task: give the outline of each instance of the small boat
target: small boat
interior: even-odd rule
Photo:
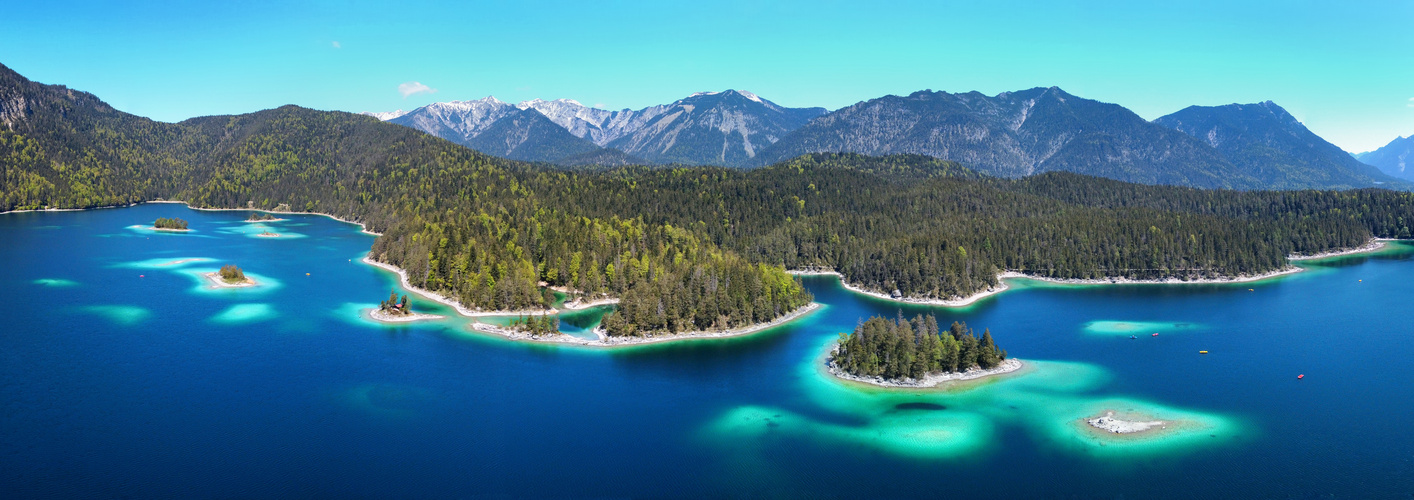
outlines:
[[[1297,378],[1300,379],[1304,379],[1304,374],[1299,374]]]
[[[1156,337],[1159,336],[1159,333],[1156,332],[1151,334],[1152,337]]]
[[[1201,354],[1208,354],[1209,351],[1205,350],[1202,350],[1198,352]]]
[[[1130,339],[1137,339],[1137,337],[1133,335],[1131,335]]]

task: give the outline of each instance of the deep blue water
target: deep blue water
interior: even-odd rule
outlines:
[[[311,215],[267,225],[283,238],[257,239],[243,212],[200,212],[167,203],[120,209],[0,215],[0,299],[8,311],[0,333],[0,490],[6,498],[405,497],[684,497],[759,496],[832,497],[1410,497],[1414,492],[1414,350],[1408,313],[1414,298],[1414,262],[1404,244],[1380,255],[1309,264],[1309,272],[1249,285],[1115,286],[1062,287],[1029,283],[965,309],[906,306],[851,294],[830,277],[803,278],[826,308],[794,323],[751,337],[614,350],[520,344],[472,333],[462,318],[415,326],[384,326],[361,319],[358,312],[386,297],[397,277],[357,262],[373,241],[354,226]],[[1038,361],[1036,372],[954,393],[870,391],[837,384],[812,369],[828,340],[867,316],[927,313],[989,329],[1012,356]],[[1115,399],[1220,421],[1222,428],[1132,447],[1068,433],[1075,408]],[[196,273],[234,262],[264,284],[249,290],[207,290]],[[191,220],[191,234],[157,234],[133,228],[161,216]],[[1098,321],[1139,323],[1137,339],[1103,332]],[[417,309],[446,313],[446,308],[414,298]]]

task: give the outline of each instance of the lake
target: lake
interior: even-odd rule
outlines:
[[[1399,242],[1376,254],[1302,263],[1308,271],[1257,283],[1226,285],[1058,285],[1018,279],[1008,291],[965,308],[924,307],[879,300],[847,291],[832,277],[802,277],[824,308],[797,321],[752,336],[611,349],[522,344],[474,332],[447,307],[412,296],[413,309],[450,316],[444,321],[393,326],[373,323],[362,315],[397,287],[396,275],[358,262],[374,239],[351,224],[300,214],[280,222],[245,223],[247,212],[195,211],[176,204],[146,204],[117,210],[0,214],[0,297],[8,311],[0,338],[0,487],[7,498],[402,497],[1213,497],[1405,497],[1414,494],[1414,345],[1408,312],[1414,299],[1414,248]],[[845,385],[822,373],[819,360],[834,339],[867,317],[927,314],[991,330],[999,345],[1029,364],[1021,373],[948,391],[891,391]],[[1134,409],[1197,422],[1194,428],[1153,439],[1116,439],[1086,433],[1076,422],[1105,409]],[[201,275],[231,262],[262,284],[249,289],[210,289]],[[141,229],[158,217],[186,218],[193,231],[177,234]],[[593,323],[576,317],[576,333]]]

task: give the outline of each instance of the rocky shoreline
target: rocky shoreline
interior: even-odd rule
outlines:
[[[396,323],[444,319],[444,316],[418,313],[393,315],[387,313],[380,309],[373,308],[369,310],[369,315],[372,319],[383,322]]]
[[[202,274],[214,285],[213,288],[241,288],[257,286],[257,282],[247,276],[242,282],[232,283],[226,281],[220,276],[218,272],[212,272]]]
[[[913,304],[959,307],[970,305],[986,297],[1006,291],[1008,287],[1004,279],[1026,279],[1061,284],[1093,285],[1108,284],[1226,284],[1254,282],[1302,272],[1304,268],[1289,265],[1282,269],[1261,274],[1189,279],[1174,277],[1158,279],[1136,279],[1121,277],[1113,277],[1089,279],[1074,279],[1042,277],[1011,270],[998,274],[998,285],[963,298],[949,299],[938,299],[898,296],[865,289],[850,283],[839,272],[825,268],[810,268],[787,271],[794,275],[832,275],[840,278],[842,286],[851,291],[881,299]],[[1385,248],[1388,241],[1399,241],[1394,239],[1376,238],[1359,247],[1308,255],[1290,255],[1286,258],[1290,261],[1311,260],[1373,252]]]
[[[573,311],[586,309],[598,306],[615,304],[619,303],[619,299],[615,298],[605,298],[587,302],[577,301],[573,303],[566,303],[562,305],[563,307],[562,311]]]
[[[794,275],[832,275],[840,278],[841,286],[853,292],[885,300],[914,304],[953,307],[961,307],[970,305],[986,297],[1004,292],[1009,288],[1007,284],[999,280],[997,285],[986,290],[980,291],[966,297],[954,299],[939,299],[897,296],[875,291],[868,290],[850,283],[838,271],[815,269],[807,269],[803,270],[791,270],[787,273]],[[1003,274],[998,278],[1014,277]]]
[[[1242,275],[1231,277],[1205,278],[1184,279],[1175,277],[1159,279],[1135,279],[1119,277],[1092,279],[1069,279],[1041,277],[1015,272],[1009,272],[1002,274],[998,278],[1017,278],[1061,284],[1094,285],[1106,285],[1110,284],[1125,285],[1164,284],[1226,284],[1254,282],[1305,271],[1297,266],[1289,266],[1283,269],[1267,273],[1252,275]]]
[[[888,388],[912,389],[925,388],[934,388],[943,383],[955,381],[968,381],[1015,372],[1023,368],[1025,364],[1020,359],[1012,358],[1004,360],[996,367],[989,369],[973,368],[963,372],[955,372],[931,374],[921,379],[912,379],[892,380],[881,377],[867,377],[849,374],[842,371],[834,364],[828,355],[825,362],[828,372],[835,377],[845,380]]]
[[[397,274],[400,279],[400,285],[405,289],[424,298],[434,301],[453,308],[461,315],[466,317],[501,316],[530,315],[539,315],[556,312],[553,310],[490,311],[480,311],[468,309],[459,302],[440,294],[414,286],[410,283],[406,271],[392,265],[376,261],[367,256],[360,260],[364,263]]]
[[[1376,238],[1359,247],[1344,250],[1325,252],[1308,255],[1288,255],[1288,260],[1293,261],[1312,260],[1365,253],[1381,250],[1387,246],[1387,241],[1398,241],[1390,239],[1380,239]]]
[[[867,290],[849,283],[838,272],[814,270],[788,272],[795,275],[831,275],[839,277],[843,287],[853,292],[885,300],[911,304],[953,307],[964,307],[990,296],[1002,293],[1008,290],[1007,279],[1025,279],[1060,284],[1083,285],[1133,285],[1156,284],[1228,284],[1254,282],[1291,274],[1303,272],[1303,268],[1295,266],[1288,266],[1280,270],[1260,274],[1229,277],[1184,279],[1175,277],[1159,279],[1137,279],[1118,277],[1091,279],[1067,279],[1036,276],[1016,271],[1007,271],[998,275],[998,285],[962,298],[952,299],[939,299],[898,296]],[[1374,249],[1358,249],[1295,259],[1296,260],[1323,258],[1332,256],[1368,252]]]
[[[676,341],[729,338],[749,335],[790,322],[821,308],[821,304],[812,302],[769,322],[755,324],[745,327],[720,331],[699,331],[638,337],[614,337],[606,335],[602,330],[596,330],[597,339],[588,339],[571,336],[567,334],[536,335],[491,324],[479,323],[472,324],[472,329],[480,332],[494,334],[510,339],[546,343],[579,345],[593,347],[624,347]]]

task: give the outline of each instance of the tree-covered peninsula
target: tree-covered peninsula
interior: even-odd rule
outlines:
[[[0,125],[0,210],[110,206],[157,199],[178,199],[200,207],[314,211],[356,221],[381,234],[373,244],[371,258],[406,270],[408,282],[482,311],[545,309],[543,287],[557,287],[586,300],[619,299],[618,310],[603,323],[608,336],[635,336],[738,328],[779,318],[813,300],[786,269],[829,268],[857,287],[917,298],[954,298],[991,288],[1005,270],[1053,278],[1199,278],[1267,273],[1288,267],[1287,256],[1361,246],[1372,237],[1408,238],[1414,218],[1414,194],[1384,190],[1245,192],[1138,185],[1060,172],[1012,180],[986,177],[952,162],[917,156],[808,155],[759,169],[623,167],[605,171],[571,171],[491,157],[421,132],[358,115],[287,106],[243,115],[200,117],[171,125],[116,111],[90,94],[31,82],[0,65],[0,95],[24,96],[25,107]]]
[[[934,315],[920,315],[910,320],[902,318],[891,320],[880,317],[873,317],[857,326],[853,332],[841,335],[836,349],[830,358],[832,367],[848,375],[859,377],[876,377],[891,381],[906,379],[921,380],[931,375],[962,372],[974,369],[990,370],[996,368],[1007,359],[1007,353],[995,345],[989,330],[985,330],[980,339],[965,323],[955,322],[947,329],[940,329]]]

